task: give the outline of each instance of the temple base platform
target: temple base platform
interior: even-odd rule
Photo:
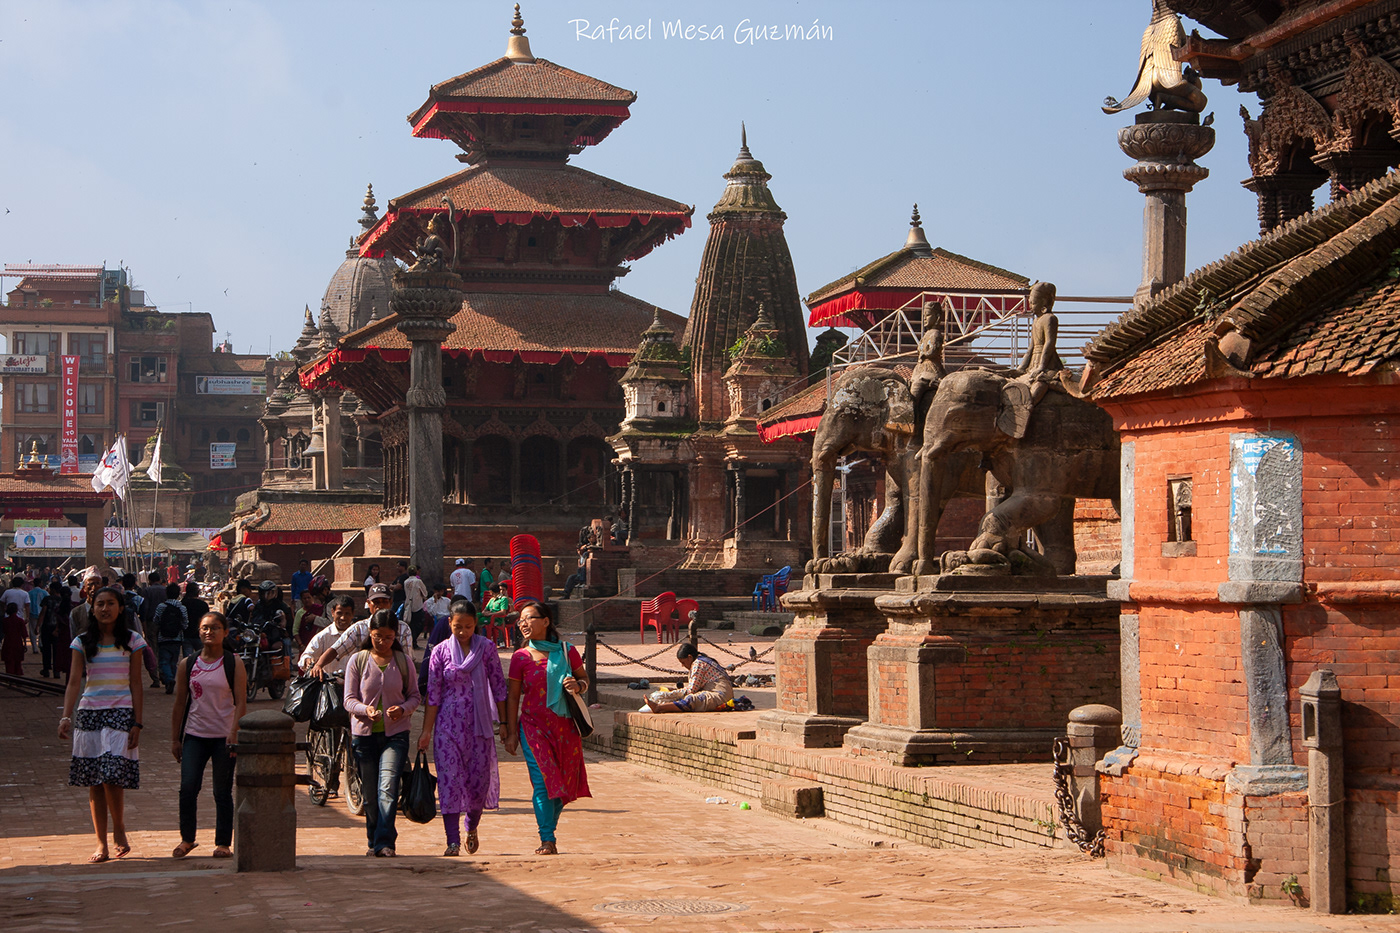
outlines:
[[[979,847],[1049,848],[1069,846],[1055,816],[1052,773],[1048,745],[1038,763],[909,769],[835,748],[816,749],[763,741],[757,725],[761,713],[655,714],[604,711],[595,715],[596,731],[585,743],[591,750],[682,775],[726,792],[733,804],[743,801],[786,816],[813,816],[819,813],[840,823],[931,847]]]

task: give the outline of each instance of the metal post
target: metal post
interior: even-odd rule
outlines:
[[[585,698],[590,706],[598,702],[597,681],[596,673],[597,663],[597,639],[596,628],[590,607],[589,612],[589,620],[585,628],[585,668],[588,685]]]

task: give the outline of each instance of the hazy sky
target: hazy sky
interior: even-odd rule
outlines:
[[[525,0],[522,9],[534,54],[638,93],[630,119],[573,164],[697,207],[694,228],[635,263],[622,290],[684,315],[688,311],[711,208],[737,150],[740,120],[747,122],[751,150],[771,172],[803,294],[902,245],[911,203],[918,201],[932,243],[1058,285],[1062,294],[1130,295],[1140,278],[1142,196],[1120,174],[1129,163],[1114,135],[1131,117],[1103,115],[1100,100],[1130,91],[1150,1],[925,0],[921,2]],[[460,169],[453,143],[412,137],[405,117],[425,99],[428,85],[488,63],[504,54],[512,5],[501,0],[442,2],[5,2],[0,2],[0,262],[124,263],[160,308],[210,312],[240,352],[290,347],[300,328],[302,306],[316,308],[356,226],[365,183],[373,182],[380,203]],[[1258,234],[1253,196],[1238,185],[1248,174],[1238,107],[1255,99],[1207,81],[1219,141],[1202,162],[1212,173],[1190,196],[1189,266],[1204,264]],[[771,22],[825,28],[827,37],[810,41],[734,41]],[[663,38],[663,21],[724,31],[712,40]],[[650,37],[623,40],[619,27],[650,22]],[[580,30],[611,25],[613,38],[585,39]]]

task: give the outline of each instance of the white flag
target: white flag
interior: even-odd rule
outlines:
[[[106,454],[94,473],[92,483],[94,489],[99,493],[109,485],[123,500],[129,484],[131,470],[129,461],[127,457],[124,437],[119,436]]]
[[[161,483],[161,455],[162,433],[157,434],[152,457],[152,461],[146,472],[149,478],[158,485]]]

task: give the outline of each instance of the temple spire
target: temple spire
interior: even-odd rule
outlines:
[[[362,216],[359,220],[360,225],[366,233],[377,224],[379,219],[377,214],[376,201],[373,192],[372,184],[368,184],[362,207]]]
[[[910,229],[903,248],[912,251],[917,255],[924,256],[932,255],[933,250],[923,230],[917,204],[914,203],[910,224]]]
[[[529,41],[525,34],[524,23],[518,2],[514,7],[514,15],[512,22],[511,36],[507,45],[506,58],[515,62],[532,63],[536,61],[531,51]]]
[[[752,156],[747,146],[746,129],[745,123],[741,120],[741,147],[738,158],[751,160]]]

